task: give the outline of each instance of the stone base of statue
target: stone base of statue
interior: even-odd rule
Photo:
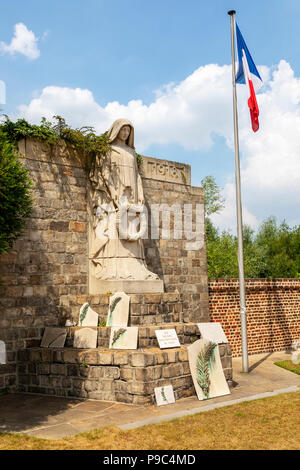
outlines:
[[[144,293],[142,294],[155,293],[163,293],[164,289],[163,280],[127,280],[123,279],[119,280],[103,280],[90,276],[89,292],[91,295],[104,294],[108,292],[114,293],[117,292],[124,292],[128,294],[137,294]]]

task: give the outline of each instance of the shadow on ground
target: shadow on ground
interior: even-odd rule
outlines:
[[[40,395],[18,394],[8,394],[0,396],[0,432],[22,432],[36,427],[54,425],[66,420],[66,413],[69,409],[71,415],[75,415],[77,406],[85,400],[66,399],[62,399],[58,397],[47,397],[47,405],[45,408],[45,397]]]

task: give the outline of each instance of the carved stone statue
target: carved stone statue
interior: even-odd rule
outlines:
[[[145,215],[144,197],[141,177],[138,170],[136,155],[134,148],[134,128],[130,121],[123,119],[118,119],[112,125],[108,132],[108,137],[111,144],[111,150],[105,159],[98,164],[90,176],[92,183],[92,229],[90,235],[90,270],[94,280],[90,286],[90,293],[99,293],[100,286],[111,288],[122,289],[126,292],[159,292],[163,291],[163,285],[158,276],[147,269],[144,253],[142,238],[147,228],[147,221]],[[149,284],[137,284],[136,281],[155,281]],[[97,283],[98,287],[95,287],[95,279],[102,281]],[[125,284],[121,281],[133,281]]]

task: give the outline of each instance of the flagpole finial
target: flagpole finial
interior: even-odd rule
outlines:
[[[231,10],[227,12],[229,13],[228,14],[231,16],[236,14],[236,11],[235,10]]]

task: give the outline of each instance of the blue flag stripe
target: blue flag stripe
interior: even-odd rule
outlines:
[[[246,84],[245,79],[243,68],[242,59],[243,54],[242,50],[244,49],[247,60],[250,73],[254,74],[255,75],[261,80],[262,80],[257,69],[249,51],[237,24],[236,25],[236,37],[237,43],[238,63],[239,61],[238,67],[238,71],[236,77],[236,83]]]

